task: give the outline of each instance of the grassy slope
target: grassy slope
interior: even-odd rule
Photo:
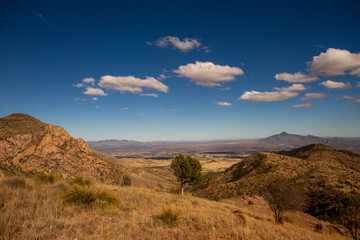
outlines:
[[[314,231],[314,225],[320,221],[309,216],[306,220],[307,224],[303,224],[296,216],[303,213],[296,213],[293,218],[296,224],[286,223],[282,226],[274,223],[271,212],[262,210],[266,207],[254,199],[254,205],[248,205],[246,201],[240,200],[236,202],[216,202],[190,196],[181,197],[177,195],[148,189],[133,187],[126,187],[98,184],[94,187],[111,192],[121,200],[121,207],[110,211],[98,209],[89,210],[80,206],[66,206],[59,199],[60,190],[66,183],[62,182],[52,185],[36,183],[29,179],[25,180],[29,183],[24,188],[17,188],[10,184],[4,183],[4,179],[0,179],[0,239],[121,239],[255,239],[346,239],[325,226],[321,234]],[[169,227],[156,217],[165,207],[170,207],[181,211],[181,220],[179,226]]]

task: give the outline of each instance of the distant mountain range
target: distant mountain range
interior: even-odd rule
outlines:
[[[96,150],[110,154],[115,154],[118,152],[135,151],[142,151],[159,152],[163,151],[180,152],[234,152],[238,153],[249,154],[261,151],[273,151],[286,150],[314,143],[322,143],[335,148],[347,150],[360,153],[360,138],[329,137],[325,138],[311,135],[304,136],[283,132],[266,138],[250,140],[218,141],[214,141],[206,142],[202,141],[182,142],[177,141],[159,142],[146,142],[119,140],[86,141],[90,147]]]

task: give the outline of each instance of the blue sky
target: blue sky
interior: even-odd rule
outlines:
[[[360,28],[359,1],[141,1],[0,1],[0,118],[15,112],[27,113],[45,122],[63,126],[73,137],[81,137],[86,140],[123,139],[147,141],[156,140],[196,140],[253,138],[264,137],[283,131],[306,135],[360,137]]]

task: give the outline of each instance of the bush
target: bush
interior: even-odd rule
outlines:
[[[175,226],[179,224],[181,216],[180,217],[181,213],[179,210],[174,210],[171,208],[167,208],[163,209],[162,213],[158,215],[158,218],[168,225]]]
[[[69,181],[69,184],[72,185],[86,186],[90,186],[94,184],[93,183],[90,179],[86,179],[80,176],[78,176]]]
[[[54,183],[59,180],[59,178],[52,174],[40,173],[36,175],[35,174],[34,180],[38,182],[45,183],[53,184]]]
[[[322,232],[323,228],[323,225],[321,224],[316,224],[315,227],[314,231],[317,232]]]
[[[248,205],[254,205],[253,201],[249,200],[248,199],[248,203],[247,201]]]
[[[74,186],[70,188],[64,189],[61,195],[61,199],[64,203],[78,205],[82,205],[88,208],[92,208],[96,207],[104,209],[111,207],[116,207],[120,205],[120,200],[115,196],[106,191],[102,190],[96,190],[91,188],[87,188],[83,187]]]
[[[27,183],[25,178],[23,177],[8,177],[2,181],[5,185],[11,188],[25,188],[30,187]]]
[[[132,182],[132,180],[130,176],[126,175],[124,175],[122,179],[123,181],[122,182],[122,186],[131,186]]]

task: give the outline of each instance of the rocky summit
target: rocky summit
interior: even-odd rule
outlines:
[[[62,128],[58,126],[41,122],[41,121],[26,114],[16,113],[0,119],[0,175],[25,175],[30,176],[42,172],[51,173],[65,179],[75,176],[82,176],[87,177],[105,182],[116,182],[118,178],[119,168],[104,160],[91,149],[82,138],[76,139],[72,137]]]

